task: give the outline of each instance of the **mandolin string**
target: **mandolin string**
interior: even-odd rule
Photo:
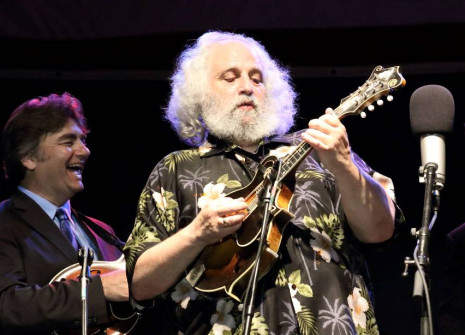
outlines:
[[[284,167],[284,172],[279,175],[277,179],[281,181],[294,166],[304,157],[310,152],[312,148],[308,144],[306,149],[306,142],[302,141],[298,146],[294,152],[289,155],[291,156],[286,157],[283,161],[282,167]],[[247,200],[252,199],[248,205],[247,209],[249,214],[256,209],[258,202],[258,195],[263,189],[263,183],[260,183],[250,194],[250,196],[246,198],[246,202]],[[299,157],[294,157],[299,153],[300,151]],[[286,166],[290,165],[290,167]]]
[[[246,201],[250,199],[251,199],[250,203],[248,203],[247,210],[249,214],[254,210],[257,208],[258,201],[258,197],[257,194],[259,194],[263,188],[261,184],[252,191],[250,196],[246,198]],[[252,195],[253,193],[253,197]]]

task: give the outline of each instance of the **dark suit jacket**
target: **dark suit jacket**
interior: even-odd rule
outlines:
[[[48,334],[53,330],[73,327],[79,329],[82,316],[80,281],[71,279],[60,282],[48,283],[56,274],[67,266],[77,263],[77,253],[56,225],[34,201],[18,190],[11,198],[0,204],[0,334],[28,333],[33,334]],[[103,240],[102,235],[114,236],[112,228],[97,220],[75,213],[81,224],[98,247],[99,259],[109,261],[117,260],[121,254],[120,247],[116,247],[118,239],[105,237],[108,241]],[[109,318],[100,277],[95,275],[88,286],[88,306],[89,326],[108,322]]]

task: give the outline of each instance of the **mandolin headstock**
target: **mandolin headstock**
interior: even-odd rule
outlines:
[[[406,82],[399,70],[399,66],[384,68],[381,66],[377,66],[373,71],[368,80],[354,92],[342,100],[339,106],[333,112],[342,119],[344,116],[360,114],[364,118],[366,113],[363,110],[368,107],[371,112],[374,108],[372,102],[377,101],[377,104],[381,106],[383,103],[382,97],[388,95],[387,100],[392,102],[392,97],[388,94],[405,86]]]

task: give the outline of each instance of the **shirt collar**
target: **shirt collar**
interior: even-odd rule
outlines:
[[[241,148],[237,145],[221,140],[217,138],[210,134],[207,139],[199,148],[199,155],[202,157],[208,157],[220,154],[225,152],[229,152],[234,151]],[[257,153],[260,147],[266,145],[272,144],[272,146],[282,144],[290,144],[293,142],[289,135],[280,135],[266,138],[261,141],[257,149]]]
[[[18,186],[18,190],[19,190],[28,196],[40,206],[49,217],[53,220],[54,216],[55,218],[56,211],[58,207],[53,204],[49,201],[41,196],[29,190],[28,190],[21,186]],[[64,209],[70,214],[70,201],[68,200],[67,202],[60,207]]]

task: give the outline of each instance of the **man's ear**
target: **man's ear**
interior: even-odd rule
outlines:
[[[28,155],[22,158],[21,161],[22,165],[28,170],[32,171],[35,170],[36,166],[36,159],[30,154],[28,154]]]

